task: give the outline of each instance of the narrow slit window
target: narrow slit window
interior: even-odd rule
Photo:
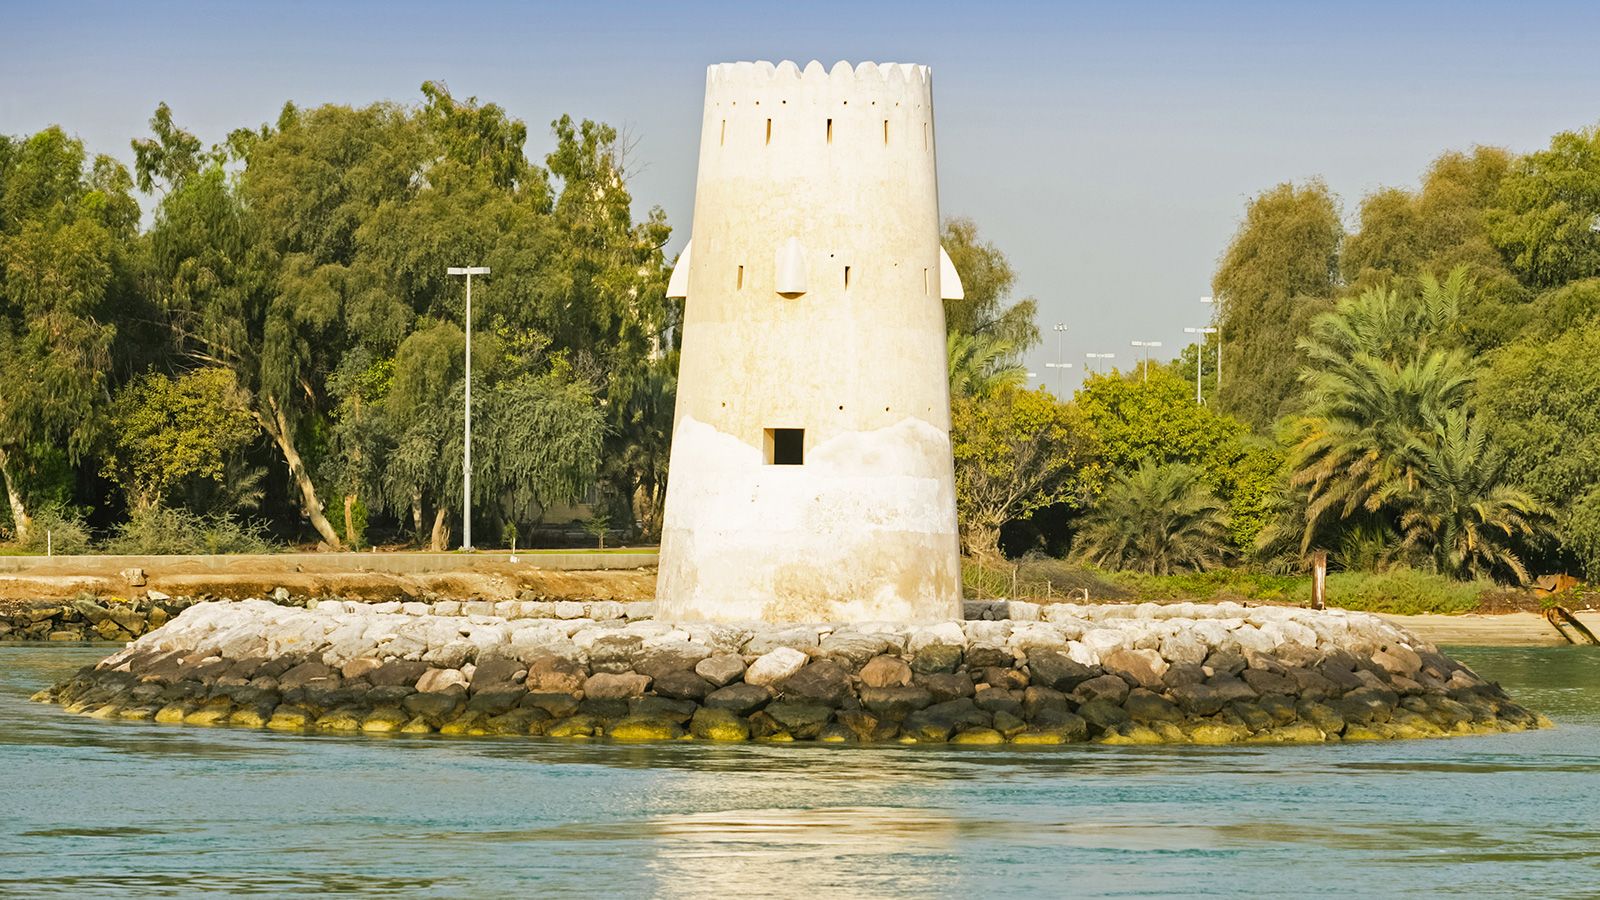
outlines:
[[[772,121],[769,117],[766,121],[766,143],[770,145],[772,133]]]
[[[829,117],[826,121],[826,137],[827,143],[831,144],[833,136],[833,119]]]
[[[736,289],[742,289],[743,285],[744,267],[742,264],[737,267],[736,280]]]
[[[804,449],[804,428],[769,428],[764,431],[767,464],[772,465],[803,465]]]
[[[847,291],[849,289],[851,282],[851,267],[847,265],[844,267],[843,274],[844,286]]]
[[[726,131],[726,119],[721,120],[721,126],[719,138],[719,145],[725,145]]]
[[[923,283],[925,296],[930,293],[930,281],[929,276],[930,270],[926,267],[922,268]]]
[[[883,119],[883,142],[886,147],[889,143],[889,119]]]
[[[924,150],[929,149],[929,138],[928,125],[925,121],[923,124]]]

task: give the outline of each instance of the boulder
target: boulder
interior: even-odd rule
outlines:
[[[864,687],[859,690],[859,700],[862,706],[871,712],[883,718],[897,721],[904,718],[911,713],[929,706],[933,701],[932,695],[925,688],[913,686],[877,688]]]
[[[582,689],[589,674],[584,667],[574,660],[563,656],[542,656],[532,661],[528,666],[525,684],[531,692],[561,692],[570,693]]]
[[[713,684],[693,671],[680,669],[665,672],[654,679],[652,689],[659,695],[674,699],[698,701],[713,690]]]
[[[955,644],[931,643],[915,651],[910,664],[914,673],[923,674],[950,673],[955,671],[961,664],[963,656],[963,647]]]
[[[725,710],[739,716],[748,716],[752,713],[760,710],[771,702],[772,694],[766,687],[747,683],[734,683],[707,694],[702,702],[706,708]]]
[[[723,653],[710,656],[695,665],[694,672],[715,687],[723,687],[741,678],[747,669],[742,657],[735,653]]]
[[[1067,654],[1054,650],[1039,648],[1028,651],[1027,664],[1030,683],[1064,692],[1071,691],[1083,682],[1095,677],[1102,673],[1070,658]]]
[[[832,659],[821,659],[805,665],[778,685],[780,692],[785,700],[799,700],[808,701],[832,708],[841,705],[850,694],[851,678],[849,671]]]
[[[1104,700],[1114,705],[1119,705],[1128,697],[1130,689],[1128,683],[1121,676],[1107,674],[1082,682],[1068,697],[1079,704],[1095,700]]]
[[[750,736],[750,727],[748,722],[738,715],[726,709],[703,707],[695,712],[689,724],[690,734],[697,739],[724,742],[738,742],[748,740]]]
[[[744,675],[744,680],[747,684],[764,686],[776,684],[792,676],[805,666],[809,659],[806,654],[789,647],[779,647],[759,657],[749,665]]]
[[[1154,649],[1117,649],[1105,655],[1102,660],[1102,664],[1107,670],[1118,674],[1149,690],[1161,690],[1164,686],[1163,677],[1170,664]]]
[[[863,665],[858,675],[863,685],[874,688],[901,687],[911,684],[912,672],[910,666],[896,656],[881,655],[873,658]]]
[[[832,709],[822,704],[790,701],[780,701],[769,704],[762,712],[771,718],[797,739],[803,740],[815,738],[822,728],[832,717]]]
[[[417,691],[425,693],[437,693],[445,690],[453,686],[460,686],[464,691],[469,683],[464,673],[457,669],[451,669],[429,668],[418,680],[415,686]]]
[[[651,683],[650,677],[635,673],[607,673],[603,672],[590,676],[583,684],[585,699],[598,700],[622,700],[643,695],[649,688]]]
[[[970,676],[964,672],[939,673],[917,676],[916,683],[927,689],[932,696],[935,704],[964,697],[971,697],[974,693],[974,685]]]

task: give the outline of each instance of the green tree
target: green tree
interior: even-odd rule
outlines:
[[[1222,300],[1225,381],[1220,394],[1221,406],[1261,432],[1291,408],[1299,362],[1292,348],[1317,314],[1328,309],[1339,284],[1339,251],[1343,233],[1337,202],[1322,182],[1315,179],[1300,187],[1286,182],[1251,199],[1244,220],[1228,246],[1213,282],[1213,293]]]
[[[1345,548],[1346,559],[1420,561],[1445,574],[1470,578],[1491,572],[1524,581],[1527,573],[1516,550],[1542,534],[1539,504],[1505,481],[1503,452],[1490,442],[1468,404],[1476,371],[1454,332],[1467,283],[1459,270],[1444,283],[1425,278],[1421,294],[1407,297],[1378,287],[1341,302],[1334,312],[1318,318],[1300,346],[1311,361],[1300,373],[1306,390],[1307,410],[1290,425],[1292,486],[1304,492],[1291,508],[1300,516],[1301,551],[1318,541]]]
[[[958,513],[963,545],[968,553],[979,558],[998,558],[1000,529],[1009,522],[1025,519],[1043,507],[1082,500],[1084,485],[1096,481],[1100,449],[1083,414],[1072,405],[1059,403],[1048,391],[1003,387],[988,395],[959,397],[952,401],[952,434]]]
[[[1010,354],[1004,361],[1012,364],[1024,353],[1040,342],[1040,336],[1036,322],[1037,302],[1032,296],[1012,301],[1016,276],[1007,258],[998,247],[980,237],[976,223],[970,219],[956,217],[945,220],[941,235],[941,243],[962,281],[964,299],[945,301],[947,330],[957,334],[990,337],[1009,348]]]
[[[1501,148],[1479,146],[1469,153],[1448,152],[1437,158],[1424,175],[1420,190],[1383,189],[1368,196],[1361,204],[1359,230],[1345,241],[1340,263],[1354,291],[1398,283],[1429,273],[1438,275],[1461,268],[1476,287],[1462,313],[1461,327],[1472,347],[1480,348],[1498,345],[1513,337],[1529,296],[1489,237],[1487,214],[1516,158]]]
[[[109,391],[117,310],[127,301],[138,263],[134,250],[138,212],[127,171],[108,157],[89,158],[81,143],[54,126],[21,141],[0,141],[0,481],[4,481],[13,528],[19,541],[28,542],[34,506],[29,495],[40,487],[28,482],[27,473],[43,471],[36,457],[47,448],[61,448],[74,463],[92,448]]]
[[[1147,463],[1190,465],[1200,472],[1208,488],[1230,507],[1229,532],[1233,548],[1243,552],[1253,547],[1257,534],[1271,514],[1272,498],[1283,456],[1274,443],[1251,436],[1249,428],[1231,416],[1195,402],[1192,377],[1182,378],[1169,368],[1152,367],[1148,378],[1117,373],[1090,376],[1075,396],[1075,404],[1083,411],[1104,451],[1104,461],[1114,473],[1127,473]],[[1097,494],[1101,485],[1088,486]]]
[[[1517,551],[1543,534],[1547,516],[1544,508],[1525,492],[1504,482],[1506,454],[1488,442],[1485,430],[1460,410],[1453,410],[1439,423],[1432,440],[1419,441],[1415,451],[1424,464],[1423,477],[1405,499],[1399,519],[1403,551],[1419,553],[1431,562],[1434,571],[1463,579],[1502,577],[1519,584],[1529,581],[1529,573]]]
[[[251,442],[259,432],[230,370],[205,367],[172,378],[160,373],[147,373],[129,382],[115,396],[108,419],[108,440],[102,456],[102,469],[124,492],[132,509],[139,510],[170,502],[196,479],[221,486],[229,472],[229,459]]]
[[[1006,340],[991,334],[971,334],[952,331],[947,334],[947,354],[949,373],[949,388],[951,397],[988,395],[999,389],[1024,386],[1027,378],[1026,368],[1019,363],[1013,361],[1016,355],[1012,345]]]
[[[1552,138],[1549,148],[1520,158],[1501,183],[1494,205],[1487,212],[1488,234],[1509,260],[1512,268],[1526,282],[1537,287],[1548,287],[1600,274],[1600,235],[1593,227],[1600,216],[1600,127],[1576,132],[1561,132]]]
[[[1600,319],[1591,319],[1552,338],[1534,334],[1491,353],[1474,391],[1474,401],[1491,442],[1506,451],[1506,478],[1554,511],[1557,537],[1589,579],[1600,578],[1600,518],[1594,511],[1600,508]]]
[[[1148,459],[1133,470],[1118,473],[1087,514],[1075,540],[1074,555],[1091,564],[1114,569],[1132,569],[1156,575],[1211,568],[1221,563],[1227,528],[1226,506],[1210,492],[1197,468],[1180,464],[1158,464]]]

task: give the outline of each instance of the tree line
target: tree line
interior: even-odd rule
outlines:
[[[598,482],[635,527],[648,535],[659,519],[671,421],[678,306],[665,298],[668,226],[660,209],[635,222],[627,187],[626,142],[608,125],[563,117],[553,124],[554,148],[538,166],[526,156],[527,127],[494,104],[458,100],[430,81],[416,105],[285,107],[274,123],[238,129],[208,149],[161,104],[150,121],[151,134],[133,141],[133,172],[107,155],[92,155],[59,127],[0,141],[0,464],[10,536],[23,547],[84,540],[84,520],[129,548],[178,527],[199,542],[258,532],[335,547],[365,547],[374,526],[417,543],[445,547],[463,509],[460,412],[465,370],[462,283],[445,275],[448,266],[487,265],[493,275],[474,284],[474,507],[493,540],[503,540]],[[143,228],[136,189],[153,202],[152,222]]]
[[[0,143],[0,533],[22,549],[85,547],[91,532],[110,550],[222,552],[285,542],[361,548],[375,541],[448,548],[462,513],[463,286],[446,267],[486,264],[493,275],[474,283],[474,530],[502,546],[593,489],[600,498],[592,525],[648,542],[659,530],[672,426],[680,303],[666,298],[668,221],[660,209],[634,219],[625,138],[604,124],[562,116],[541,165],[529,160],[527,127],[494,104],[458,99],[431,81],[413,105],[285,107],[274,123],[239,129],[209,148],[159,105],[127,168],[54,128]],[[1347,234],[1338,201],[1319,180],[1279,185],[1251,198],[1214,278],[1227,379],[1217,382],[1215,334],[1168,362],[1090,376],[1071,399],[1030,388],[1020,358],[1040,340],[1033,297],[1014,298],[1016,276],[1004,254],[964,218],[944,222],[942,240],[965,284],[965,298],[946,302],[955,471],[963,546],[975,558],[1042,551],[1098,566],[1164,573],[1231,565],[1296,570],[1317,549],[1346,569],[1410,568],[1517,582],[1551,570],[1600,575],[1600,461],[1600,137],[1594,129],[1557,135],[1548,149],[1521,156],[1490,147],[1441,155],[1415,189],[1383,189],[1363,199]],[[1201,363],[1206,405],[1194,401],[1195,366]]]
[[[1214,277],[1226,379],[1217,383],[1214,334],[1153,371],[1091,376],[1071,401],[1056,404],[1023,389],[1013,355],[1009,377],[980,384],[954,376],[958,477],[968,549],[981,555],[1043,547],[1096,565],[1158,573],[1238,565],[1298,571],[1314,550],[1327,550],[1334,566],[1354,570],[1410,569],[1518,583],[1552,571],[1600,578],[1600,145],[1600,129],[1556,134],[1548,148],[1520,156],[1492,146],[1441,154],[1414,189],[1381,189],[1361,200],[1352,232],[1344,228],[1340,202],[1320,180],[1281,184],[1252,197]],[[1019,498],[999,488],[1031,478],[1047,487]],[[1208,406],[1196,405],[1192,390],[1200,360]]]

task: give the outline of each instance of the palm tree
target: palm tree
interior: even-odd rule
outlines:
[[[1016,353],[1014,345],[1010,341],[990,333],[967,334],[951,331],[947,337],[947,355],[951,397],[987,396],[1004,387],[1020,387],[1026,382],[1027,374],[1026,368],[1015,361]]]
[[[1310,334],[1296,344],[1310,360],[1299,376],[1305,392],[1306,411],[1287,426],[1292,488],[1298,488],[1301,554],[1320,537],[1339,546],[1347,564],[1385,565],[1399,561],[1421,561],[1440,572],[1460,577],[1505,573],[1522,582],[1528,575],[1512,546],[1544,531],[1544,513],[1531,498],[1503,483],[1504,461],[1473,422],[1467,406],[1475,372],[1469,357],[1454,345],[1461,301],[1470,287],[1464,269],[1456,269],[1443,281],[1424,275],[1419,295],[1409,298],[1387,289],[1371,288],[1313,321]]]
[[[1399,522],[1402,532],[1402,549],[1428,556],[1437,572],[1467,579],[1508,574],[1518,583],[1527,583],[1530,575],[1515,550],[1517,544],[1535,538],[1547,528],[1548,512],[1527,493],[1501,483],[1506,461],[1505,454],[1487,443],[1485,431],[1460,410],[1447,416],[1431,440],[1417,441],[1412,453],[1424,464],[1422,484],[1405,499]]]
[[[1474,376],[1469,358],[1453,344],[1460,308],[1470,285],[1464,268],[1457,268],[1442,282],[1430,275],[1421,277],[1419,296],[1403,296],[1391,289],[1372,287],[1313,320],[1309,334],[1296,343],[1309,360],[1300,373],[1307,409],[1286,429],[1291,448],[1291,485],[1306,492],[1305,517],[1301,535],[1302,553],[1331,520],[1342,522],[1380,512],[1398,491],[1413,490],[1420,481],[1422,463],[1414,453],[1416,435],[1433,433],[1448,412],[1466,404]]]
[[[1090,512],[1077,536],[1076,556],[1092,564],[1115,569],[1132,568],[1150,574],[1167,575],[1174,571],[1202,570],[1219,564],[1226,537],[1227,516],[1223,505],[1203,483],[1199,469],[1183,464],[1156,464],[1147,460],[1136,470],[1117,475]]]

